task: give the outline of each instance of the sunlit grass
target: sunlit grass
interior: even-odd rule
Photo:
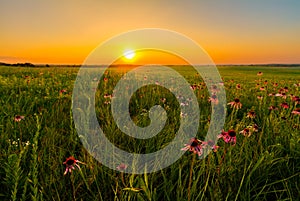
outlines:
[[[114,200],[188,200],[188,191],[192,200],[297,200],[300,189],[299,183],[300,169],[300,115],[291,113],[300,106],[291,97],[300,95],[300,67],[285,68],[256,66],[218,67],[224,80],[228,103],[238,98],[242,104],[242,108],[237,110],[227,106],[227,116],[224,130],[233,129],[237,132],[236,146],[226,144],[221,138],[218,142],[219,150],[210,154],[203,160],[196,159],[191,167],[193,154],[188,152],[171,166],[155,173],[139,175],[121,173],[105,167],[88,154],[82,145],[73,124],[71,106],[73,85],[79,68],[16,68],[0,67],[0,128],[1,136],[0,141],[1,149],[0,154],[1,200]],[[132,152],[149,153],[157,150],[172,139],[180,118],[179,103],[166,89],[157,86],[140,88],[135,94],[130,109],[132,119],[141,127],[149,124],[147,112],[152,105],[159,104],[169,111],[168,126],[157,136],[146,141],[130,138],[120,131],[109,114],[110,108],[110,95],[116,83],[121,77],[120,71],[112,68],[105,76],[107,80],[101,79],[97,93],[96,114],[102,129],[115,134],[107,137],[119,147]],[[199,86],[193,91],[198,99],[201,113],[197,137],[203,141],[209,125],[210,115],[210,105],[206,87],[194,70],[179,66],[175,67],[190,83]],[[86,164],[80,164],[81,170],[76,169],[64,176],[65,167],[63,163],[70,155]],[[246,137],[238,132],[256,123],[259,130]],[[286,88],[287,98],[268,95],[272,93],[279,93],[280,88]],[[253,118],[247,118],[247,114],[251,109],[257,115]],[[20,122],[15,121],[16,114],[24,116]],[[281,105],[284,101],[290,106],[285,109]],[[278,110],[269,110],[269,106],[275,106]],[[263,76],[257,76],[257,72],[263,72]],[[161,102],[162,98],[167,98],[168,102]],[[190,168],[193,172],[190,181]],[[145,99],[138,99],[142,94]],[[266,90],[261,90],[262,85]]]

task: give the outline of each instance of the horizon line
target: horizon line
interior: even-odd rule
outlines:
[[[76,67],[83,66],[123,66],[133,66],[152,65],[162,65],[179,66],[183,66],[202,65],[212,65],[210,64],[171,64],[173,63],[167,64],[128,64],[124,63],[114,64],[61,64],[63,63],[59,64],[40,63],[22,62],[13,63],[1,62],[0,60],[0,65],[4,65],[11,66],[21,64],[31,64],[35,66],[78,66]],[[217,66],[256,66],[261,65],[265,66],[276,65],[285,66],[283,65],[292,66],[300,66],[300,63],[235,63],[237,64],[231,63],[222,63],[220,64],[214,64]]]

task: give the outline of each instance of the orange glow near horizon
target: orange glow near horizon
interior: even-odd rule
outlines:
[[[28,49],[27,51],[17,50],[5,51],[6,55],[0,52],[0,62],[11,63],[22,63],[29,62],[35,64],[54,64],[61,65],[68,64],[81,65],[93,50],[96,47],[83,45],[73,46],[63,45],[59,47],[43,47]],[[225,51],[222,47],[210,46],[205,49],[208,54],[216,64],[243,64],[286,63],[297,63],[299,55],[295,47],[290,46],[290,49],[295,51],[282,57],[280,54],[280,49],[273,49],[273,55],[269,55],[269,50],[265,46],[262,52],[247,46],[243,47],[232,47],[230,51]],[[180,65],[188,63],[173,55],[160,52],[151,51],[153,52],[144,55],[140,52],[136,52],[136,55],[131,59],[124,58],[117,61],[121,64],[147,64],[151,63],[160,64]],[[8,54],[14,56],[5,56]]]
[[[143,1],[133,0],[129,3],[124,1],[59,1],[43,1],[21,1],[16,4],[14,0],[1,2],[0,13],[1,34],[0,41],[0,62],[12,63],[25,62],[36,64],[83,64],[85,60],[95,48],[112,37],[131,30],[147,28],[159,28],[171,30],[185,35],[202,46],[216,64],[243,64],[276,63],[300,63],[300,29],[299,25],[300,17],[299,13],[300,1],[281,2],[277,1],[271,4],[267,1],[260,1],[256,0],[250,1],[228,2],[219,0],[215,1],[192,1],[188,3],[184,1],[172,1],[172,3],[164,1]],[[154,53],[145,57],[138,57],[125,61],[133,63],[147,63],[152,62],[176,64],[182,64],[182,60],[175,58],[171,59],[165,54],[163,59]],[[195,52],[190,52],[192,56],[197,56]]]
[[[177,56],[173,54],[162,51],[156,50],[144,50],[140,51],[135,51],[135,55],[133,59],[128,59],[123,56],[116,60],[112,65],[162,65],[189,65],[189,63],[182,58]]]

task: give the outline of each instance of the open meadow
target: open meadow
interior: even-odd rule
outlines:
[[[197,138],[188,145],[190,138],[182,147],[188,146],[186,153],[172,165],[157,172],[146,174],[128,174],[113,170],[96,161],[84,148],[76,132],[72,115],[72,91],[79,67],[12,67],[0,66],[0,147],[0,200],[118,200],[164,200],[168,201],[201,200],[258,200],[299,200],[300,186],[300,66],[218,66],[226,92],[227,108],[224,129],[219,131],[219,140],[215,142],[203,142],[210,123],[211,104],[218,104],[218,97],[209,97],[206,85],[196,71],[184,66],[173,66],[188,82],[197,99],[201,111]],[[165,127],[157,136],[147,140],[129,138],[119,130],[110,114],[110,104],[114,87],[123,74],[116,67],[108,70],[100,81],[96,95],[96,113],[99,124],[103,130],[114,134],[106,137],[120,148],[129,152],[142,153],[155,152],[172,140],[177,131],[180,118],[184,118],[180,111],[181,105],[171,93],[159,85],[140,88],[132,97],[129,109],[131,118],[137,125],[142,127],[149,124],[148,112],[152,106],[159,104],[166,110],[169,118]],[[200,159],[202,147],[214,149],[206,158]],[[119,170],[125,169],[128,164],[120,164]]]

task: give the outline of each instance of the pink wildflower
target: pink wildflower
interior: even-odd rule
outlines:
[[[104,94],[104,98],[108,98],[111,99],[112,97],[112,95],[110,94]]]
[[[164,103],[166,102],[166,98],[161,98],[160,101]]]
[[[297,108],[290,113],[295,114],[300,115],[300,108]]]
[[[254,111],[252,110],[247,113],[247,118],[251,118],[252,119],[256,117],[256,115]]]
[[[15,123],[16,122],[19,122],[25,118],[24,116],[16,115],[14,118]]]
[[[218,102],[219,102],[217,97],[214,93],[208,100],[210,102],[215,103],[213,104],[218,104]]]
[[[211,88],[212,93],[216,93],[220,91],[220,89],[216,86],[218,85],[212,85]]]
[[[199,155],[197,156],[201,156],[203,152],[202,141],[196,138],[193,138],[191,139],[189,144],[185,144],[185,147],[180,150],[186,151],[189,150],[190,152],[194,152],[192,153]]]
[[[246,128],[244,129],[238,133],[242,134],[247,137],[250,137],[252,133],[251,133],[249,128]]]
[[[259,72],[258,71],[257,76],[262,76],[263,74],[263,72]]]
[[[300,103],[300,99],[299,96],[292,96],[292,101],[296,102],[297,104]]]
[[[60,95],[62,95],[62,94],[67,92],[67,90],[63,89],[62,88],[59,92]]]
[[[236,132],[233,130],[229,130],[226,132],[222,131],[222,133],[217,137],[222,138],[223,138],[224,142],[227,143],[233,143],[234,146],[236,143]]]
[[[123,170],[127,169],[128,166],[126,164],[122,163],[121,164],[117,166],[117,170],[121,171],[125,171]]]
[[[275,96],[275,93],[271,93],[269,94],[267,95],[269,96]]]
[[[259,129],[257,125],[255,124],[251,126],[247,126],[246,128],[239,132],[241,134],[245,136],[245,137],[249,137],[251,136],[253,132],[258,132],[258,128]]]
[[[71,156],[67,158],[65,162],[62,163],[66,165],[66,168],[64,174],[65,176],[69,171],[70,173],[75,169],[74,165],[75,166],[80,170],[80,166],[76,163],[86,164],[82,162],[78,160],[77,160],[72,156]]]
[[[233,101],[227,104],[234,108],[239,109],[241,109],[242,105],[239,99],[237,98],[235,98],[234,101]]]
[[[268,109],[271,111],[272,110],[278,110],[278,108],[274,106],[270,106]]]
[[[289,106],[286,102],[284,102],[280,104],[281,107],[286,109],[290,107]]]

